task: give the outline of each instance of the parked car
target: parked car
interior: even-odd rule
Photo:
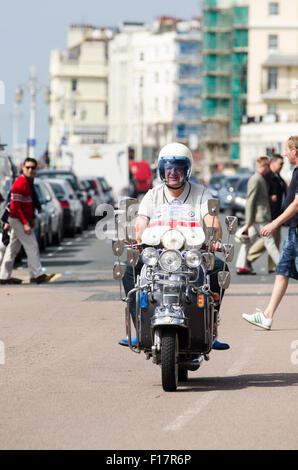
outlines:
[[[44,179],[52,178],[62,179],[67,180],[70,184],[75,192],[75,193],[80,200],[82,204],[83,208],[83,222],[84,228],[87,228],[89,221],[89,215],[90,211],[88,205],[88,198],[87,193],[82,186],[78,178],[74,172],[65,170],[40,170],[37,172],[37,176]]]
[[[38,212],[39,217],[42,213],[42,216],[45,220],[45,238],[43,235],[41,238],[41,250],[45,249],[47,245],[48,246],[52,245],[53,239],[51,227],[51,216],[50,211],[46,204],[46,194],[44,190],[42,182],[39,178],[35,178],[34,185],[35,191],[41,207],[41,211]]]
[[[44,210],[46,216],[47,222],[47,245],[52,245],[53,243],[60,244],[63,238],[63,212],[59,202],[56,197],[50,185],[46,181],[39,178],[35,178],[34,183],[35,189],[37,193],[40,203]]]
[[[249,179],[251,175],[247,175],[243,175],[238,182],[235,188],[231,205],[230,210],[231,215],[237,216],[238,218],[243,219],[245,216],[245,210],[247,190],[247,184]]]
[[[152,171],[149,162],[145,161],[140,161],[130,160],[129,163],[129,168],[132,174],[132,177],[135,182],[135,187],[137,194],[144,193],[148,191],[148,190],[152,188]]]
[[[237,174],[237,175],[230,176],[226,176],[223,182],[223,186],[219,189],[218,193],[218,197],[220,200],[220,210],[223,211],[230,210],[232,199],[233,201],[233,193],[235,189],[235,187],[239,181],[241,177],[242,176]]]
[[[222,187],[226,178],[226,176],[220,173],[216,173],[211,176],[208,187],[209,188],[211,193],[214,198],[218,198],[219,196],[219,191]]]
[[[106,177],[97,177],[98,180],[102,190],[105,196],[106,200],[107,203],[113,205],[115,204],[115,199],[113,193],[112,187],[110,186],[109,185],[105,178]]]
[[[88,204],[90,209],[90,213],[89,217],[91,222],[94,223],[95,219],[95,215],[96,207],[104,203],[108,203],[108,200],[102,188],[98,178],[94,177],[86,177],[79,179],[84,186],[88,194]]]
[[[50,179],[50,178],[46,180],[51,187],[55,194],[58,200],[63,211],[63,224],[66,235],[73,236],[77,232],[81,232],[83,229],[83,208],[81,202],[77,197],[75,192],[70,184],[67,180],[63,179]]]
[[[87,194],[88,210],[88,221],[89,223],[93,223],[93,218],[92,214],[96,213],[95,212],[96,207],[97,203],[97,198],[95,195],[95,191],[92,187],[90,183],[87,179],[80,178],[80,182]]]
[[[1,215],[4,210],[6,203],[7,198],[12,186],[14,181],[17,176],[17,172],[16,168],[11,159],[7,154],[1,151],[1,144],[0,146],[0,195],[3,197],[0,201],[0,211]]]
[[[39,213],[36,209],[35,212],[35,216],[36,216],[35,220],[34,231],[39,247],[40,251],[44,251],[47,245],[47,231],[48,217],[44,209],[42,207],[42,209]],[[25,257],[25,253],[22,248],[23,254]]]

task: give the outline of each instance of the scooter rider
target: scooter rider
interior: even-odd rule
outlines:
[[[207,202],[211,197],[206,188],[203,184],[190,183],[189,180],[191,174],[193,161],[191,151],[183,144],[174,142],[166,145],[160,150],[158,161],[158,170],[160,179],[162,183],[147,192],[142,200],[140,204],[135,226],[136,236],[136,242],[141,243],[142,235],[150,221],[156,217],[156,211],[164,204],[174,204],[179,205],[187,210],[190,217],[194,217],[200,221],[202,226],[213,226],[218,228],[220,239],[222,235],[222,229],[217,215],[213,223],[213,216],[209,215],[208,210]],[[224,264],[222,260],[215,256],[215,261],[214,268],[210,273],[210,286],[212,291],[220,294],[220,289],[217,276],[218,272],[223,270]],[[129,265],[123,278],[123,283],[126,294],[134,287],[133,269]],[[136,323],[136,308],[135,299],[133,296],[130,309],[134,326]],[[213,349],[229,349],[228,344],[215,341],[213,345]],[[137,266],[135,268],[135,274],[138,275],[142,268],[143,264],[140,256]],[[211,250],[214,251],[220,248],[222,242],[218,241],[211,246]],[[127,339],[123,339],[118,343],[125,346],[129,345]],[[132,338],[132,344],[136,343],[136,338]]]

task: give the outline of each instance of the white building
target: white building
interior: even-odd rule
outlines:
[[[108,42],[112,36],[112,31],[85,25],[74,26],[69,27],[67,49],[62,51],[56,50],[51,51],[50,68],[50,88],[51,92],[50,105],[50,122],[49,153],[53,160],[59,157],[60,145],[64,143],[72,144],[103,143],[107,141],[108,127],[107,113],[108,107]]]
[[[199,131],[196,127],[199,117],[199,111],[200,90],[198,86],[200,78],[200,62],[199,49],[201,41],[199,30],[200,24],[197,19],[190,22],[181,22],[173,18],[161,18],[150,27],[140,24],[132,24],[126,23],[121,25],[119,32],[109,44],[109,142],[114,143],[119,142],[128,144],[136,149],[136,158],[143,158],[153,161],[157,151],[160,147],[176,138],[180,140],[187,140],[189,136],[185,130],[186,123],[190,123],[190,129],[197,135]],[[187,54],[183,55],[184,48],[179,47],[180,42],[188,43],[190,47]],[[194,116],[187,116],[184,109],[193,110],[195,105],[197,110]],[[185,99],[182,107],[180,85],[184,85],[183,91]],[[183,129],[184,134],[179,136],[177,130]],[[181,73],[181,67],[184,67],[185,74]],[[194,94],[188,93],[191,88]]]
[[[241,166],[253,168],[257,157],[261,155],[269,155],[273,152],[283,153],[284,143],[290,135],[298,135],[298,2],[294,0],[284,0],[268,1],[250,0],[249,19],[248,89],[247,96],[247,124],[241,125]]]

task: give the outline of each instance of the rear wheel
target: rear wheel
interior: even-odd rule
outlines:
[[[178,335],[176,331],[173,330],[163,331],[161,349],[161,358],[162,380],[162,386],[165,391],[175,391],[177,387],[178,381],[178,362],[179,352]]]

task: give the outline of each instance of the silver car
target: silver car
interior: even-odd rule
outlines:
[[[48,221],[47,224],[47,244],[50,245],[54,243],[60,244],[63,238],[63,211],[59,202],[57,198],[50,185],[44,180],[37,178],[34,181],[35,188],[37,189],[40,201],[47,216]]]
[[[63,222],[66,234],[73,237],[76,232],[82,233],[84,223],[83,214],[83,208],[82,204],[80,200],[77,196],[71,185],[67,180],[63,179],[53,178],[55,179],[48,179],[46,180],[51,187],[55,194],[58,200],[63,211]]]

